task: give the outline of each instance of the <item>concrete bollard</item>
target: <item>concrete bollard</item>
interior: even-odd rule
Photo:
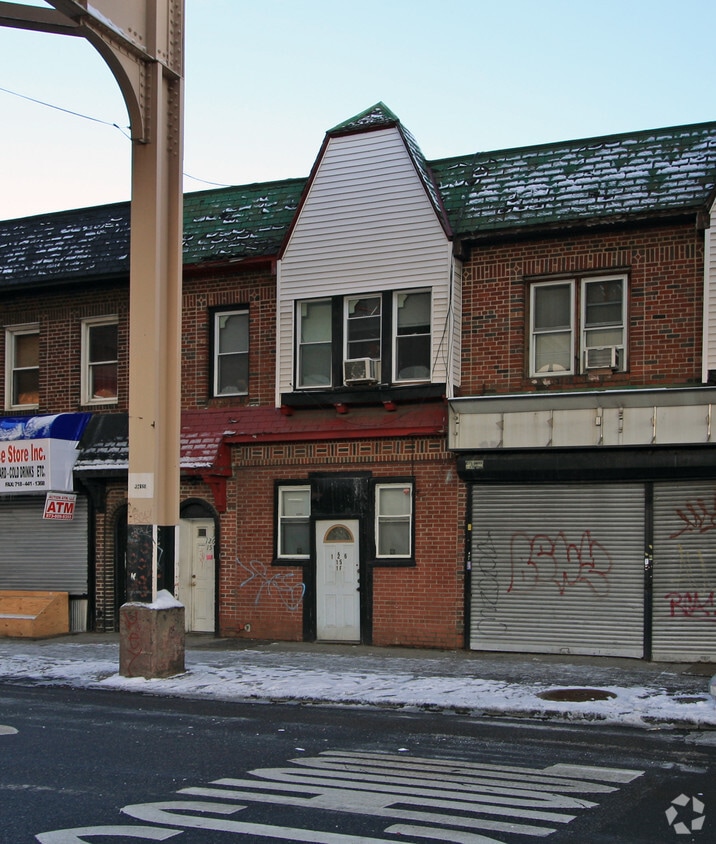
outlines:
[[[165,589],[158,593],[156,601],[150,604],[135,602],[124,604],[120,609],[120,674],[126,677],[163,678],[183,673],[185,669],[185,608]]]

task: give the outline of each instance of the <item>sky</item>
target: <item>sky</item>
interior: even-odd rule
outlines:
[[[493,150],[716,120],[712,80],[716,3],[709,0],[341,0],[186,0],[184,191],[308,176],[327,130],[382,100],[411,132],[429,160]],[[115,80],[101,57],[86,39],[0,27],[0,220],[130,199],[131,147],[127,111]],[[49,6],[41,0],[23,0],[23,5]]]

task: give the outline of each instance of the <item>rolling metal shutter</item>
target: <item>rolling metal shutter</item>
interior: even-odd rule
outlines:
[[[716,484],[707,482],[657,483],[654,487],[653,612],[652,656],[656,660],[689,661],[716,661],[716,603],[714,597],[716,586]]]
[[[473,487],[471,606],[470,647],[482,650],[644,657],[644,485],[562,484],[538,486],[478,485]]]
[[[86,595],[88,591],[88,510],[86,498],[78,495],[73,521],[56,521],[43,519],[44,497],[28,496],[0,500],[0,589],[64,591],[74,595]]]

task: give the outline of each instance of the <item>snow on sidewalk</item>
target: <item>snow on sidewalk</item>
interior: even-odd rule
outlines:
[[[117,644],[63,645],[0,642],[0,680],[82,688],[108,689],[174,697],[228,701],[288,701],[309,704],[332,704],[455,711],[473,716],[483,715],[618,724],[648,728],[673,726],[705,729],[716,728],[716,701],[705,690],[703,694],[671,693],[661,686],[637,686],[600,685],[598,690],[614,694],[610,699],[579,702],[545,700],[537,695],[560,687],[531,679],[521,683],[456,674],[447,677],[435,672],[441,665],[408,658],[391,660],[303,654],[272,654],[257,650],[213,651],[187,650],[185,673],[166,679],[125,678],[118,674],[118,648]]]

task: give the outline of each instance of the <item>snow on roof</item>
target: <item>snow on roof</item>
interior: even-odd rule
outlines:
[[[381,103],[331,130],[329,134],[398,126],[440,217],[459,240],[517,231],[672,217],[706,210],[716,195],[716,122],[486,152],[426,162],[415,140],[388,108]],[[128,276],[129,269],[129,202],[0,222],[0,288],[24,284],[46,284]],[[184,196],[184,267],[217,262],[275,258],[291,225],[307,180],[300,178],[189,193]]]

